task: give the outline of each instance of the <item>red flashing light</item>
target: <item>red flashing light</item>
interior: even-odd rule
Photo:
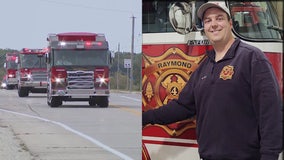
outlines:
[[[7,56],[6,60],[9,61],[14,61],[18,58],[15,56]]]
[[[18,58],[16,56],[12,56],[11,60],[12,59],[14,61]]]
[[[44,52],[48,52],[50,50],[47,48],[43,48],[42,51]]]
[[[60,41],[95,41],[96,39],[97,34],[93,33],[81,32],[71,32],[67,33],[61,33],[57,34],[59,42]]]
[[[30,52],[30,49],[26,48],[23,48],[23,52]]]
[[[86,42],[85,43],[86,46],[91,46],[92,44],[93,43],[88,41]]]
[[[22,51],[22,53],[31,53],[42,54],[46,54],[44,53],[48,52],[48,48],[39,49],[35,49],[23,48]]]
[[[99,46],[102,46],[102,42],[97,42],[98,47]]]

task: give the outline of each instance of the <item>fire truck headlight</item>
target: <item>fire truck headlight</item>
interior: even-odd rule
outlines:
[[[101,77],[97,78],[96,77],[96,82],[99,83],[99,87],[102,87],[102,85],[107,84],[107,80],[108,82],[107,78]]]
[[[96,82],[103,83],[107,82],[106,81],[106,79],[102,77],[98,78],[96,78]]]
[[[100,80],[100,83],[105,83],[106,81],[106,79],[104,78],[100,78],[99,82]]]
[[[66,42],[62,41],[58,44],[61,46],[65,46],[66,44]]]
[[[30,79],[32,78],[32,75],[31,74],[27,74],[27,78]]]
[[[58,83],[64,83],[65,79],[66,78],[55,78],[55,82]]]
[[[8,76],[9,78],[13,78],[15,76],[13,74],[9,74]]]
[[[4,88],[8,85],[6,83],[2,83],[1,86],[3,88]]]

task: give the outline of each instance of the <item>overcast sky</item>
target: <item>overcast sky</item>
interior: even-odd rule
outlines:
[[[142,30],[141,24],[142,18],[142,0],[1,0],[0,18],[1,22],[0,33],[0,48],[5,49],[7,48],[19,50],[23,48],[44,48],[47,44],[46,38],[49,33],[71,32],[76,31],[85,32],[104,33],[109,43],[111,51],[117,51],[120,43],[120,51],[131,52],[132,17],[135,16],[134,43],[134,53],[141,53],[141,48],[142,38],[141,34]]]

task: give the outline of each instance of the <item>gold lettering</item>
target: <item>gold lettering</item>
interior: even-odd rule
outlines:
[[[191,63],[184,61],[165,61],[160,63],[159,64],[158,62],[157,67],[161,69],[161,68],[170,67],[179,67],[190,68],[192,67]]]

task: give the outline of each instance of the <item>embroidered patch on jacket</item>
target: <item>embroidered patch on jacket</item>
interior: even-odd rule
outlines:
[[[232,79],[232,77],[234,73],[234,67],[230,65],[226,65],[228,66],[224,66],[220,74],[220,78],[224,80]]]

